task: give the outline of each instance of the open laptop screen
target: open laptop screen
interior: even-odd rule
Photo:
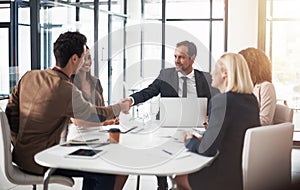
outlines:
[[[203,126],[203,122],[205,121],[207,113],[207,98],[160,98],[160,120],[162,124],[160,125],[163,127],[196,127]]]

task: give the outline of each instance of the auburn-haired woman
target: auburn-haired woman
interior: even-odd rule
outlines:
[[[272,83],[272,74],[271,63],[269,59],[263,51],[259,49],[253,48],[248,48],[238,52],[243,55],[247,62],[250,70],[251,76],[254,86],[253,92],[257,99],[259,104],[260,110],[260,119],[261,125],[269,125],[273,124],[273,118],[275,113],[276,103],[276,95],[274,86]]]

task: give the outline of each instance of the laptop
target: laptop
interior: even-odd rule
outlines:
[[[160,118],[159,116],[160,122],[162,127],[178,127],[185,128],[202,127],[203,123],[206,119],[207,111],[207,98],[160,98]]]

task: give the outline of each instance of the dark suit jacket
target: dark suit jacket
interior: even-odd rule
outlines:
[[[179,97],[178,94],[179,84],[179,80],[177,72],[175,68],[169,68],[165,69],[162,69],[157,79],[154,80],[152,84],[151,84],[146,88],[142,90],[131,95],[134,99],[134,105],[144,102],[160,94],[162,98],[163,97]],[[199,97],[207,97],[209,101],[209,99],[219,91],[211,87],[211,77],[209,73],[203,72],[195,69],[194,72],[195,72],[195,76],[197,95]]]
[[[211,109],[209,117],[209,124],[201,142],[194,138],[191,139],[186,142],[186,147],[190,150],[206,156],[214,156],[219,149],[220,153],[212,165],[196,173],[189,175],[189,180],[193,189],[202,189],[217,190],[221,189],[226,190],[242,190],[242,152],[245,132],[248,128],[255,127],[260,125],[258,103],[256,97],[252,94],[244,94],[229,92],[214,96],[211,100]]]

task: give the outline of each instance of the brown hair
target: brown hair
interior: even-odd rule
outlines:
[[[265,81],[272,82],[272,67],[271,62],[264,52],[262,50],[254,48],[248,48],[239,52],[246,60],[249,68],[250,70],[251,77],[253,84],[257,84],[261,83]]]
[[[53,51],[55,56],[56,61],[56,65],[62,68],[64,68],[67,64],[70,58],[75,54],[80,58],[85,50],[84,51],[84,47],[86,44],[87,40],[86,36],[78,32],[72,32],[68,31],[60,35],[56,41],[55,42],[53,47]]]

